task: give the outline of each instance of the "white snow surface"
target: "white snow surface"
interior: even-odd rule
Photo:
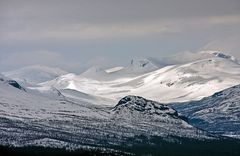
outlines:
[[[82,74],[78,75],[72,74],[63,75],[53,80],[39,84],[42,86],[51,86],[60,90],[69,89],[93,96],[101,97],[107,99],[113,100],[116,102],[123,97],[127,95],[133,95],[142,96],[162,103],[181,102],[196,100],[200,100],[201,98],[209,96],[224,89],[231,87],[240,83],[240,65],[237,60],[237,59],[232,56],[227,55],[221,52],[211,51],[206,51],[195,54],[201,59],[189,63],[166,66],[162,68],[158,68],[148,60],[138,60],[137,63],[131,62],[130,65],[114,72],[106,72],[105,70],[95,67],[91,68]]]
[[[118,66],[120,67],[115,67],[104,70],[108,73],[111,73],[119,71],[123,69],[125,67],[122,67]]]

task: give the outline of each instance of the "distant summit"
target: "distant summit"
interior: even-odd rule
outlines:
[[[107,72],[103,69],[100,67],[94,66],[88,69],[84,72],[81,74],[79,75],[87,78],[95,79],[99,79],[97,78],[103,77],[107,75]]]
[[[151,60],[156,64],[159,66],[163,67],[164,66],[180,64],[184,64],[200,60],[214,58],[219,58],[226,59],[235,63],[239,64],[239,61],[235,57],[228,54],[224,52],[216,51],[206,51],[194,52],[190,52],[186,51],[186,52],[177,53],[177,54],[171,56],[165,57],[161,59],[152,58],[148,58]]]
[[[119,73],[124,74],[136,75],[141,74],[147,73],[158,69],[159,67],[154,64],[153,62],[148,59],[131,59],[130,63],[125,67],[121,70],[120,69]]]
[[[29,66],[12,71],[7,72],[3,73],[6,76],[26,85],[33,85],[47,81],[54,79],[62,75],[67,74],[67,72],[58,68],[53,68],[45,66],[39,65],[32,65],[34,66]]]
[[[238,59],[231,55],[229,55],[223,52],[217,51],[202,51],[198,53],[203,54],[209,54],[214,56],[217,57],[221,58],[226,59],[239,64],[239,63]]]
[[[131,60],[127,66],[123,67],[120,66],[107,69],[104,69],[100,67],[94,66],[86,70],[86,71],[79,75],[79,76],[95,80],[112,80],[117,79],[123,77],[131,77],[136,76],[150,72],[158,69],[159,67],[154,64],[154,63],[147,59],[131,59]]]

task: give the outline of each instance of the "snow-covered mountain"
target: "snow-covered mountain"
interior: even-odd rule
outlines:
[[[140,59],[132,59],[129,65],[121,70],[117,71],[123,75],[125,75],[126,74],[135,76],[141,74],[145,74],[145,73],[153,71],[158,69],[158,66],[156,65],[151,61],[147,59],[143,59],[144,58]]]
[[[185,51],[187,52],[183,52],[175,54],[171,56],[164,57],[161,59],[149,58],[153,61],[160,66],[174,65],[179,64],[184,64],[200,60],[205,59],[207,59],[213,57],[219,57],[223,58],[228,59],[236,63],[239,63],[239,60],[236,58],[230,55],[225,53],[226,52],[214,51],[202,51],[195,53],[197,52],[193,52]]]
[[[130,82],[138,82],[136,86],[139,88],[133,90],[131,94],[139,95],[162,102],[177,102],[194,100],[198,100],[204,97],[209,96],[216,92],[238,84],[240,83],[240,65],[233,61],[228,59],[217,57],[211,57],[213,58],[204,59],[189,63],[181,65],[177,65],[169,66],[165,67],[153,72],[145,74],[141,77],[136,78],[135,80]]]
[[[239,137],[240,139],[240,85],[239,85],[232,87],[217,93],[209,97],[203,98],[202,100],[193,102],[175,104],[175,105],[172,106],[177,109],[179,112],[188,117],[189,122],[198,127],[205,130],[219,134],[234,137]]]
[[[130,147],[136,142],[144,143],[151,138],[157,137],[168,141],[177,140],[177,138],[200,139],[213,139],[218,138],[218,135],[212,135],[212,133],[237,137],[240,135],[239,126],[239,116],[240,86],[234,86],[240,83],[240,65],[234,57],[219,52],[199,52],[199,56],[203,55],[201,59],[190,62],[158,68],[155,64],[148,60],[134,61],[125,67],[114,68],[106,70],[96,67],[91,68],[82,74],[78,75],[72,73],[60,72],[55,73],[51,70],[46,72],[48,68],[39,68],[43,72],[36,73],[36,70],[26,68],[9,75],[18,78],[19,82],[25,81],[25,83],[19,83],[0,74],[0,145],[22,146],[31,145],[37,146],[60,147],[72,149],[87,147],[101,147],[111,149],[115,147],[124,145]],[[191,102],[172,105],[166,105],[161,103],[189,101],[200,100],[200,101]],[[140,97],[141,95],[152,100],[150,100]],[[225,89],[229,87],[233,87],[226,90]],[[27,84],[26,88],[23,84]]]
[[[201,98],[209,96],[217,92],[240,83],[240,65],[237,60],[232,56],[230,56],[221,52],[211,51],[204,51],[196,54],[200,60],[194,61],[189,63],[167,66],[159,69],[147,60],[145,60],[139,63],[131,63],[131,65],[111,73],[105,71],[104,69],[92,68],[80,75],[69,74],[61,76],[53,80],[40,84],[43,86],[52,86],[60,90],[69,89],[78,91],[87,94],[99,97],[111,99],[116,101],[127,95],[136,95],[141,96],[164,103],[177,102],[182,102],[194,100],[200,100]],[[139,74],[138,70],[146,67],[147,70],[140,70],[144,73]],[[135,70],[137,74],[134,77]]]
[[[120,78],[129,77],[135,77],[158,69],[158,65],[157,67],[154,63],[147,59],[132,59],[128,65],[124,67],[114,67],[109,69],[105,69],[98,67],[94,66],[86,70],[86,71],[79,75],[79,77],[83,77],[89,79],[101,81],[106,81],[115,80]]]
[[[72,149],[87,147],[96,147],[109,148],[124,145],[130,145],[136,141],[138,137],[144,136],[147,138],[157,136],[167,139],[176,137],[206,139],[213,139],[213,137],[206,132],[198,129],[190,125],[179,116],[177,112],[169,107],[156,102],[133,96],[128,96],[124,98],[114,107],[108,107],[104,105],[95,105],[84,101],[72,102],[66,99],[58,100],[26,92],[0,81],[0,145],[25,146],[29,145],[51,147],[62,147]]]
[[[86,72],[81,73],[81,74],[80,76],[85,78],[95,80],[95,79],[102,80],[103,80],[110,77],[110,74],[108,73],[103,69],[99,67],[94,66],[90,68],[85,71]]]
[[[34,85],[43,82],[51,80],[62,75],[67,74],[67,72],[62,70],[58,68],[52,68],[40,65],[33,65],[35,66],[30,66],[22,68],[17,70],[6,72],[2,73],[6,76],[17,81],[18,82],[25,85]]]

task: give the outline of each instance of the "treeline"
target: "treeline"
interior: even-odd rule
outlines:
[[[16,147],[0,146],[0,156],[108,156],[106,155],[112,156],[127,155],[121,152],[117,152],[105,151],[98,149],[80,149],[72,151],[71,151],[64,149],[58,148],[40,147],[33,146],[23,147]]]
[[[73,151],[69,151],[64,149],[53,148],[37,147],[12,147],[0,146],[0,155],[3,156],[19,155],[20,156],[56,156],[54,155],[63,156],[67,155],[74,156],[80,155],[89,156],[115,155],[128,155],[127,153],[131,153],[130,155],[140,155],[173,156],[240,156],[240,140],[235,139],[231,139],[207,140],[199,140],[183,138],[171,138],[171,140],[165,141],[167,140],[160,137],[154,137],[146,139],[145,137],[139,137],[130,140],[126,143],[120,146],[106,146],[109,148],[117,150],[115,151],[109,151],[97,149],[81,149]],[[121,152],[115,152],[117,151],[123,151]]]
[[[123,150],[133,153],[137,155],[142,155],[171,156],[240,156],[240,140],[236,139],[223,138],[218,140],[200,140],[184,138],[172,138],[172,140],[166,141],[166,140],[159,137],[154,137],[146,141],[142,140],[142,144],[135,144],[130,148],[127,147]]]

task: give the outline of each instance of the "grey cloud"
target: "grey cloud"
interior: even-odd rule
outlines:
[[[7,31],[5,30],[1,32],[2,35],[1,40],[7,42],[16,41],[20,41],[43,40],[47,39],[48,40],[61,40],[84,39],[92,39],[105,38],[124,37],[141,36],[155,33],[159,34],[164,33],[172,33],[177,32],[177,29],[172,29],[165,23],[159,23],[155,22],[153,23],[141,23],[129,24],[125,23],[121,24],[104,24],[99,25],[87,24],[75,24],[71,25],[71,24],[60,26],[54,27],[54,26],[42,28],[42,27],[35,29],[28,28],[17,30],[10,31],[10,29]]]
[[[122,1],[116,0],[70,0],[40,0],[1,0],[1,14],[6,17],[15,17],[24,18],[30,20],[35,17],[36,17],[43,22],[51,19],[55,22],[59,20],[70,21],[77,21],[94,22],[92,23],[101,22],[113,22],[138,20],[166,18],[185,17],[207,16],[211,15],[214,16],[225,15],[229,15],[239,13],[238,8],[239,10],[240,2],[237,0],[191,0],[147,0],[120,0]]]
[[[0,29],[1,41],[11,43],[12,40],[21,41],[41,40],[43,41],[47,39],[52,40],[70,40],[107,38],[140,36],[152,34],[175,33],[180,31],[192,29],[202,28],[224,24],[239,24],[240,20],[240,2],[236,0],[231,0],[227,1],[223,0],[167,0],[151,0],[147,1],[143,0],[120,0],[87,0],[89,1],[81,0],[50,0],[52,1],[44,0],[2,0],[0,3],[0,21],[1,19]]]
[[[58,65],[71,70],[78,70],[95,62],[102,64],[100,60],[108,59],[117,64],[121,64],[135,56],[146,56],[158,58],[181,51],[196,51],[204,49],[223,50],[239,56],[239,49],[240,5],[240,0],[50,0],[0,0],[0,60],[1,70],[32,64]],[[13,60],[15,56],[19,60]]]
[[[67,24],[57,26],[53,25],[49,25],[48,27],[36,26],[34,30],[31,26],[26,25],[24,29],[8,29],[0,30],[1,35],[0,40],[3,42],[10,42],[15,41],[19,42],[26,41],[41,41],[64,40],[66,41],[71,40],[94,39],[111,38],[123,38],[144,36],[153,34],[154,35],[168,34],[175,33],[175,34],[188,32],[190,30],[198,31],[202,29],[209,29],[216,26],[221,27],[225,27],[229,25],[240,25],[240,15],[232,15],[230,16],[214,16],[198,18],[187,18],[172,20],[146,21],[135,23],[122,23],[100,24],[87,24],[83,23]]]

